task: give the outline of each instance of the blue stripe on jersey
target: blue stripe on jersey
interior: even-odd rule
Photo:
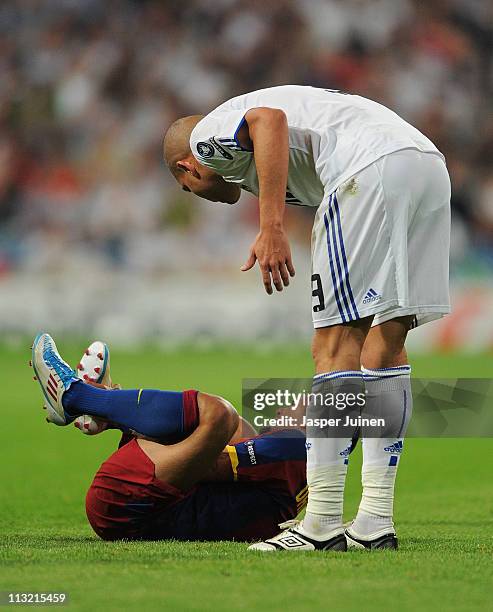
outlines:
[[[352,290],[350,285],[348,267],[346,255],[343,238],[342,231],[342,226],[340,218],[339,206],[337,201],[337,197],[334,192],[334,203],[339,231],[340,245],[346,276],[346,281],[351,302],[356,318],[360,318],[355,302]]]
[[[330,238],[329,223],[327,218],[327,214],[325,212],[324,217],[327,239],[327,244],[329,261],[334,291],[335,296],[342,322],[346,322],[346,318],[340,301],[336,278],[334,269],[334,265],[333,261],[331,240]],[[332,194],[329,199],[332,200]]]
[[[236,129],[236,130],[233,137],[235,142],[240,148],[241,149],[239,150],[252,152],[251,150],[243,148],[237,138],[238,133],[241,128],[244,124],[245,124],[246,120],[244,116]]]
[[[224,145],[232,149],[237,151],[241,151],[252,152],[251,150],[243,148],[237,138],[238,133],[247,120],[243,117],[237,127],[232,138],[225,137],[216,139]]]

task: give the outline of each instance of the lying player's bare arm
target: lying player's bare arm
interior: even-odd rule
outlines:
[[[232,467],[230,455],[228,450],[223,450],[214,463],[201,479],[202,482],[219,482],[230,481],[234,479],[234,472]],[[229,441],[228,446],[233,446],[242,440],[256,436],[257,432],[250,423],[240,416],[237,429]]]
[[[289,161],[289,138],[287,121],[285,113],[279,109],[267,108],[253,108],[245,114],[246,125],[241,128],[238,134],[238,140],[243,148],[253,150],[259,185],[260,230],[251,248],[249,258],[242,268],[243,272],[251,269],[257,260],[261,269],[265,291],[272,295],[272,282],[278,291],[289,285],[289,277],[295,273],[288,241],[283,224]]]
[[[248,421],[237,415],[238,419],[238,424],[234,432],[225,443],[219,427],[215,427],[214,436],[220,435],[219,440],[220,451],[218,451],[213,439],[205,433],[188,442],[196,434],[197,430],[188,438],[179,444],[167,445],[139,436],[139,444],[146,453],[156,465],[156,477],[185,491],[198,482],[222,482],[234,480],[234,476],[229,453],[224,449],[226,445],[234,445],[242,439],[249,438],[258,434]],[[225,404],[232,409],[228,402],[218,397],[199,393],[198,400],[201,420],[199,426],[208,425],[209,416],[202,411],[215,410],[213,422],[217,419],[224,428],[224,418],[230,419],[228,412],[224,410]],[[199,448],[202,444],[207,448]]]
[[[238,428],[239,418],[237,413],[231,404],[222,398],[204,393],[199,393],[197,397],[199,412],[199,426],[184,440],[174,445],[164,445],[144,439],[139,439],[138,443],[142,449],[154,463],[156,477],[161,480],[184,491],[189,489],[204,477],[216,463],[218,457]]]

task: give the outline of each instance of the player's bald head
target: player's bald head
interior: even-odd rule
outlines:
[[[189,144],[191,132],[197,124],[203,117],[203,115],[194,115],[181,118],[172,123],[165,135],[163,143],[163,153],[165,162],[173,173],[176,168],[176,163],[188,157],[191,153]]]

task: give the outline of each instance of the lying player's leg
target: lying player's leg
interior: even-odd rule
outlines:
[[[148,389],[120,390],[109,390],[95,387],[81,382],[74,383],[65,392],[62,400],[65,413],[69,419],[85,414],[100,418],[117,424],[123,428],[129,429],[148,437],[171,441],[182,439],[191,433],[196,426],[197,416],[192,404],[188,402],[188,397],[186,393]]]
[[[199,418],[198,408],[191,399],[193,392],[175,392],[145,389],[125,390],[109,390],[89,385],[77,378],[75,373],[59,354],[52,338],[47,334],[40,334],[34,342],[32,364],[46,400],[50,419],[58,425],[67,425],[80,415],[86,414],[115,423],[123,428],[138,432],[144,436],[169,441],[175,441],[185,438],[196,428]]]
[[[99,341],[94,341],[85,351],[77,367],[78,377],[91,386],[107,390],[122,389],[121,385],[112,383],[109,362],[109,346]],[[121,444],[128,442],[134,436],[134,432],[115,423],[100,418],[87,415],[81,415],[74,420],[74,425],[83,433],[87,435],[96,435],[108,429],[120,429],[124,433]],[[239,423],[231,444],[241,439],[257,435],[256,430],[243,418],[239,416]],[[165,443],[165,439],[159,441]],[[144,436],[139,435],[142,439]]]
[[[362,354],[362,360],[366,391],[366,409],[369,414],[385,418],[387,422],[395,423],[392,437],[366,437],[363,432],[362,440],[363,452],[362,479],[363,494],[356,519],[346,532],[349,546],[372,548],[397,548],[393,519],[394,488],[397,470],[403,448],[403,441],[406,428],[412,414],[412,398],[410,376],[411,369],[409,365],[404,343],[414,317],[408,316],[388,321],[372,328],[368,335]]]

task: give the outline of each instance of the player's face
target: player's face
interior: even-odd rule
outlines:
[[[195,162],[193,166],[188,164],[179,168],[175,175],[176,179],[185,191],[191,192],[200,197],[215,202],[223,202],[233,204],[238,201],[240,194],[240,188],[235,184],[226,182],[221,176],[209,169]]]

